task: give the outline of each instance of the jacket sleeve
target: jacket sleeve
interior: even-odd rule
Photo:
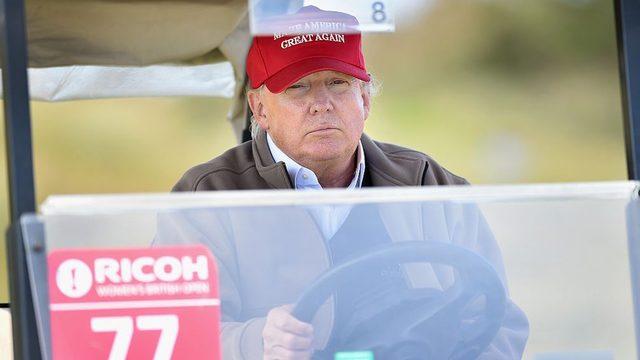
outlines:
[[[479,359],[518,359],[522,358],[529,331],[529,325],[526,315],[509,297],[507,282],[501,251],[483,215],[475,204],[466,204],[462,205],[450,205],[446,212],[457,212],[451,216],[458,220],[449,222],[450,235],[453,243],[470,249],[484,257],[494,267],[502,282],[508,296],[506,312],[500,330],[492,342]]]
[[[423,221],[431,223],[436,230],[435,238],[448,240],[455,244],[463,246],[481,255],[492,264],[501,279],[508,296],[508,286],[501,252],[494,236],[479,208],[474,204],[454,204],[445,202],[434,206],[426,206]],[[521,359],[529,333],[529,325],[526,315],[514,302],[508,299],[505,317],[498,333],[489,347],[479,358],[484,359]],[[433,185],[469,185],[467,180],[451,173],[432,160],[427,165],[422,181],[422,186]],[[441,283],[447,283],[450,279],[444,279],[440,276]]]
[[[153,242],[154,246],[187,244],[204,244],[210,249],[216,261],[219,283],[219,292],[221,300],[221,332],[220,337],[223,359],[259,359],[263,356],[262,333],[265,321],[264,317],[249,319],[245,321],[239,321],[242,307],[239,284],[239,275],[235,255],[235,250],[230,240],[230,229],[224,219],[228,215],[221,209],[198,209],[196,210],[181,210],[160,214],[158,218],[157,233]]]

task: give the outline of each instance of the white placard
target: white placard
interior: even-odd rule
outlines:
[[[358,21],[359,25],[353,28],[337,30],[333,32],[391,32],[395,30],[395,21],[393,1],[385,0],[308,0],[302,1],[250,0],[251,31],[253,35],[271,35],[275,33],[293,34],[297,32],[287,22],[282,20],[295,13],[303,6],[315,6],[322,10],[340,12],[354,16]]]

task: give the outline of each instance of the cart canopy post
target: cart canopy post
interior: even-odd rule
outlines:
[[[41,359],[29,281],[26,264],[25,251],[21,238],[19,220],[22,214],[35,211],[35,196],[32,155],[31,127],[27,72],[27,53],[24,8],[23,0],[0,0],[0,17],[2,56],[2,73],[4,93],[4,109],[7,165],[10,209],[10,226],[7,232],[7,250],[9,269],[11,305],[15,357],[19,359]]]
[[[637,61],[640,57],[640,5],[637,1],[627,0],[616,0],[616,18],[621,86],[622,106],[624,121],[628,174],[629,179],[640,179],[640,62]]]
[[[621,85],[622,109],[623,113],[628,174],[630,181],[640,179],[640,2],[632,0],[615,0],[615,7],[619,60],[619,66]],[[640,243],[631,240],[636,236],[629,236],[629,255],[635,316],[636,349],[640,343],[640,283]],[[632,211],[631,214],[640,215],[637,211]],[[637,230],[632,232],[636,234]]]

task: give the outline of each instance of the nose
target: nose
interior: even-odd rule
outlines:
[[[326,88],[322,87],[313,92],[312,97],[312,102],[310,108],[310,114],[313,115],[329,112],[333,110],[333,106],[330,95]]]

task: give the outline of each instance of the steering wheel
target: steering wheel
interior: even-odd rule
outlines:
[[[457,273],[455,283],[444,291],[433,289],[415,289],[395,297],[393,301],[374,305],[375,312],[367,315],[368,320],[349,322],[347,335],[341,346],[353,350],[372,350],[376,359],[474,359],[488,347],[500,328],[506,309],[506,294],[500,279],[491,265],[479,255],[459,246],[439,242],[407,241],[379,247],[364,255],[356,257],[332,268],[320,276],[298,299],[291,314],[300,320],[309,323],[319,308],[339,287],[357,282],[359,277],[373,269],[377,271],[386,267],[410,263],[430,263],[451,266]],[[467,318],[470,308],[476,309],[481,304],[481,312],[474,312],[471,324]]]

